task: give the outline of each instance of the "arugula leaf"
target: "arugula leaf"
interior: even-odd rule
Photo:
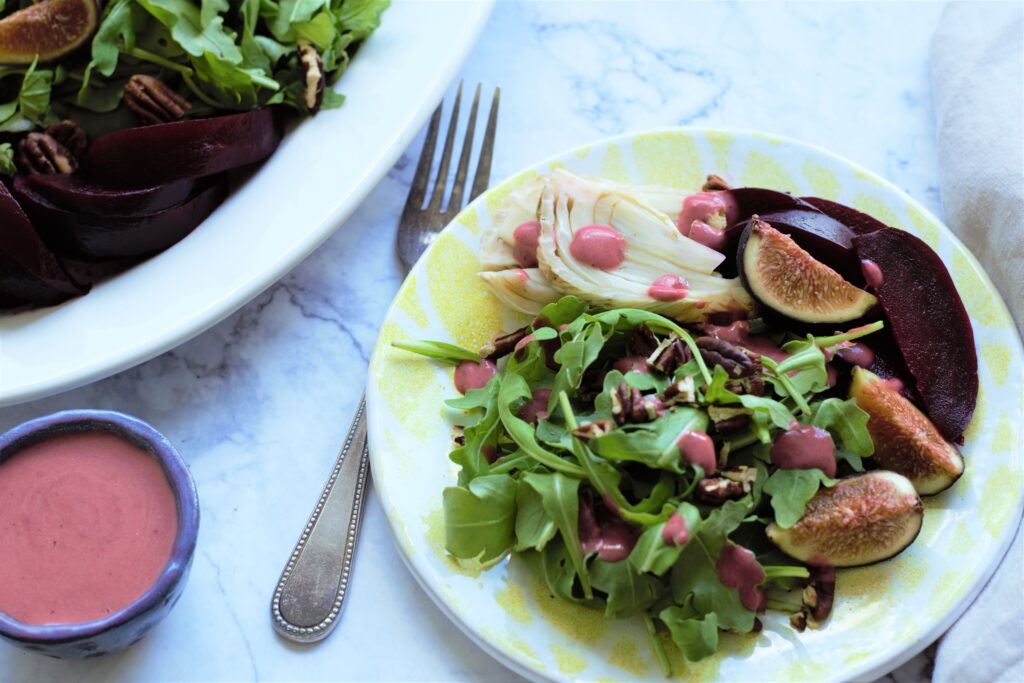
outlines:
[[[591,598],[591,592],[588,571],[583,559],[578,530],[579,516],[579,480],[567,477],[559,472],[549,474],[527,473],[522,474],[522,480],[539,494],[544,511],[558,529],[565,544],[566,550],[580,579],[586,597]]]
[[[777,469],[764,484],[763,491],[771,496],[771,504],[775,514],[775,521],[781,528],[790,528],[803,516],[808,502],[819,490],[820,484],[831,488],[837,481],[828,477],[818,467],[808,469]]]
[[[625,425],[591,441],[590,445],[596,453],[607,460],[639,462],[656,469],[661,469],[681,473],[690,466],[681,459],[676,443],[685,431],[706,431],[708,423],[707,413],[696,408],[678,407],[652,422]]]
[[[543,321],[546,325],[557,328],[564,324],[570,324],[582,316],[587,310],[587,305],[574,296],[564,296],[557,301],[545,305],[537,316],[537,320]]]
[[[673,641],[689,661],[696,662],[715,653],[718,645],[718,619],[716,614],[712,612],[701,619],[692,608],[673,606],[662,610],[657,617],[668,627]]]
[[[234,41],[234,36],[223,24],[223,16],[209,17],[209,23],[204,26],[199,10],[191,0],[136,0],[149,14],[169,29],[174,40],[192,57],[201,58],[209,51],[217,59],[233,64],[240,64],[243,56]]]
[[[631,564],[625,561],[607,562],[597,558],[593,562],[590,572],[591,583],[594,588],[607,594],[606,600],[605,615],[614,618],[623,618],[639,614],[652,605],[663,590],[659,581],[650,575],[637,572]]]
[[[11,177],[17,173],[17,169],[14,160],[14,152],[11,143],[0,143],[0,175]]]
[[[537,441],[534,427],[516,416],[511,409],[511,404],[532,396],[532,392],[524,379],[517,374],[507,374],[499,389],[498,406],[500,418],[509,435],[523,451],[542,464],[554,470],[578,477],[583,476],[584,472],[582,468],[542,447]]]
[[[446,535],[446,550],[456,558],[477,560],[487,566],[503,557],[514,543],[514,530],[516,514],[516,482],[510,475],[501,474],[477,477],[465,487],[447,487],[443,493],[443,501]]]
[[[628,562],[639,572],[648,572],[660,576],[666,572],[676,563],[685,545],[667,545],[662,536],[666,521],[657,524],[650,526],[642,533],[628,558]],[[698,509],[692,504],[685,502],[680,504],[676,512],[682,516],[685,521],[691,540],[698,530],[702,520]]]
[[[513,550],[520,552],[531,548],[538,551],[543,550],[550,540],[555,537],[558,529],[554,522],[544,509],[542,495],[524,478],[520,478],[517,485],[516,494],[517,511],[515,523],[515,534],[516,540]]]
[[[464,360],[476,362],[481,360],[479,354],[449,343],[437,341],[423,340],[403,340],[391,342],[393,347],[421,355],[436,360],[456,364]]]
[[[449,457],[452,461],[461,466],[459,473],[459,484],[464,485],[478,476],[486,474],[491,470],[484,452],[485,448],[495,449],[502,434],[502,430],[497,407],[497,400],[500,384],[500,376],[494,376],[484,388],[471,390],[463,397],[445,402],[452,408],[470,411],[478,414],[478,419],[471,418],[464,421],[464,446],[453,450]]]
[[[858,406],[855,399],[844,400],[833,397],[812,405],[813,415],[811,423],[815,426],[826,429],[838,436],[843,449],[862,457],[871,456],[874,452],[874,444],[867,427],[870,415]]]
[[[381,14],[390,6],[390,0],[345,0],[341,6],[341,11],[338,17],[339,23],[344,30],[352,34],[356,40],[362,40],[369,36],[375,29],[379,27]]]

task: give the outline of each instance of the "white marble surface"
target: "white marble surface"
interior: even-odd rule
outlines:
[[[0,410],[0,429],[60,409],[87,407],[123,410],[151,422],[174,442],[187,460],[198,484],[204,517],[189,586],[177,608],[147,639],[124,654],[78,663],[55,662],[0,644],[0,680],[502,680],[515,679],[456,630],[418,588],[393,546],[381,509],[371,493],[343,622],[328,641],[313,647],[292,647],[276,637],[271,629],[268,604],[272,588],[332,464],[358,400],[377,326],[402,278],[392,241],[420,145],[419,138],[346,224],[301,266],[236,314],[199,337],[133,370],[64,395]],[[671,123],[759,129],[817,143],[882,174],[940,214],[926,47],[942,5],[923,3],[835,4],[499,3],[461,74],[467,83],[502,86],[502,107],[493,174],[495,180],[556,151],[616,133]],[[929,679],[930,660],[921,655],[891,675],[898,682]]]

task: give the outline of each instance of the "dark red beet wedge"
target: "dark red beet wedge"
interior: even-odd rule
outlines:
[[[197,178],[215,174],[264,159],[273,153],[281,139],[282,131],[278,117],[272,109],[265,108],[253,112],[146,126],[122,130],[100,137],[92,143],[81,163],[82,171],[98,181],[125,187],[149,187],[187,178]]]
[[[50,175],[34,174],[24,177],[24,184],[58,207],[70,211],[115,217],[145,214],[164,210],[184,202],[193,192],[194,181],[189,178],[147,188],[127,189],[100,184],[80,174],[68,174]]]
[[[737,211],[735,222],[729,225],[727,232],[728,241],[722,251],[726,258],[717,270],[725,277],[735,277],[737,273],[735,261],[740,238],[750,216],[792,210],[802,210],[817,212],[815,208],[801,199],[786,193],[763,188],[745,187],[726,191],[736,203]]]
[[[79,286],[68,275],[51,252],[40,239],[26,215],[4,184],[0,182],[0,306],[9,306],[27,303],[50,305],[84,293],[88,289]]]
[[[871,216],[847,206],[829,200],[813,197],[804,197],[800,199],[813,206],[827,215],[843,224],[856,234],[867,234],[888,227]]]
[[[185,237],[215,209],[226,195],[226,185],[220,179],[205,181],[197,192],[184,203],[162,211],[134,216],[111,217],[67,211],[56,207],[28,186],[22,177],[15,181],[15,193],[45,242],[60,255],[85,259],[131,257],[154,253],[167,248]]]
[[[914,380],[917,392],[929,417],[946,439],[953,441],[961,436],[974,411],[978,392],[977,359],[972,327],[960,297],[946,268],[935,252],[921,240],[901,230],[885,229],[857,236],[852,241],[859,258],[873,261],[881,271],[884,281],[874,289],[907,369]]]

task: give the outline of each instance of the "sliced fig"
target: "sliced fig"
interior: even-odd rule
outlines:
[[[869,215],[847,206],[833,201],[814,197],[804,197],[800,199],[813,206],[825,214],[843,224],[857,234],[867,234],[879,230],[886,229],[886,225]]]
[[[215,174],[261,160],[271,155],[280,141],[282,133],[278,116],[270,107],[251,112],[144,126],[110,133],[95,140],[80,163],[82,171],[98,181],[125,187],[149,187],[187,178],[197,178]]]
[[[854,567],[875,563],[895,556],[911,544],[921,530],[924,508],[921,500],[908,478],[894,472],[878,470],[842,479],[831,488],[822,488],[808,503],[804,515],[791,528],[783,529],[773,522],[767,528],[767,535],[772,542],[790,556],[814,566]]]
[[[920,495],[931,495],[947,489],[961,476],[964,470],[964,461],[958,449],[946,441],[925,415],[888,383],[866,369],[854,368],[849,395],[856,400],[858,406],[869,414],[868,430],[875,445],[873,460],[878,467],[896,472],[908,478]]]
[[[0,263],[0,306],[9,306],[30,303],[49,305],[83,294],[87,290],[72,280],[51,251],[38,236],[28,218],[4,184],[0,183]]]
[[[128,189],[104,185],[79,174],[59,174],[55,175],[33,174],[24,177],[25,185],[58,207],[65,210],[112,217],[137,215],[162,211],[185,201],[193,193],[194,180],[185,179],[146,188]]]
[[[881,271],[882,281],[875,289],[882,310],[929,418],[948,441],[955,441],[961,436],[974,411],[978,392],[977,357],[972,327],[961,299],[946,268],[935,252],[921,240],[899,229],[888,229],[857,236],[853,243],[859,257],[874,262]]]
[[[859,287],[863,286],[865,281],[859,260],[852,246],[852,238],[857,234],[838,221],[818,211],[809,209],[794,209],[759,215],[759,218],[790,237],[813,257],[839,273],[845,280]]]
[[[764,221],[754,218],[744,231],[739,250],[738,263],[744,283],[756,298],[767,307],[797,321],[812,323],[833,323],[846,322],[863,316],[876,302],[873,295],[852,285],[835,271],[814,258],[791,239]]]
[[[96,0],[44,0],[12,13],[0,20],[0,65],[30,64],[37,59],[41,62],[48,62],[68,54],[85,44],[98,27],[100,11]]]
[[[226,194],[225,183],[218,179],[204,182],[199,190],[185,202],[174,207],[157,212],[124,217],[112,217],[66,211],[55,206],[30,188],[22,177],[15,180],[15,193],[45,242],[61,256],[103,258],[131,257],[158,252],[181,240],[205,219],[219,204]]]

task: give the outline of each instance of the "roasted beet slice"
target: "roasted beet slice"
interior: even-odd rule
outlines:
[[[87,290],[74,282],[58,262],[55,256],[40,239],[26,215],[4,184],[0,182],[0,307],[30,303],[45,305],[54,304],[74,296],[84,294]]]
[[[209,215],[226,196],[226,184],[220,179],[204,181],[200,189],[184,203],[159,212],[126,217],[111,217],[66,211],[57,207],[28,187],[23,178],[15,180],[15,192],[25,210],[31,217],[41,237],[60,255],[75,258],[119,258],[136,256],[158,252],[181,240]]]
[[[860,234],[867,234],[887,227],[881,222],[869,215],[842,204],[830,200],[813,197],[804,197],[800,199],[813,206],[827,215],[843,224],[855,233]]]
[[[271,108],[265,108],[253,112],[146,126],[122,130],[100,137],[91,144],[80,165],[83,172],[101,182],[128,187],[149,187],[187,178],[197,178],[215,174],[264,159],[274,152],[281,138],[282,132],[278,116]]]
[[[147,188],[127,189],[101,184],[79,174],[66,174],[52,175],[32,174],[24,178],[24,184],[56,206],[65,210],[112,217],[137,215],[161,211],[184,202],[193,192],[194,181],[189,178]]]
[[[966,311],[944,264],[927,244],[907,232],[895,229],[886,229],[854,237],[853,243],[859,258],[873,261],[881,270],[883,281],[874,290],[908,371],[911,375],[928,416],[947,440],[954,441],[961,436],[974,411],[978,392],[977,359],[972,327]]]
[[[727,256],[717,270],[726,277],[735,277],[737,273],[735,259],[740,239],[747,222],[753,215],[757,215],[792,210],[804,210],[816,212],[815,208],[801,199],[786,193],[763,188],[745,187],[725,191],[731,196],[737,207],[735,220],[728,226],[726,244],[721,251]]]

